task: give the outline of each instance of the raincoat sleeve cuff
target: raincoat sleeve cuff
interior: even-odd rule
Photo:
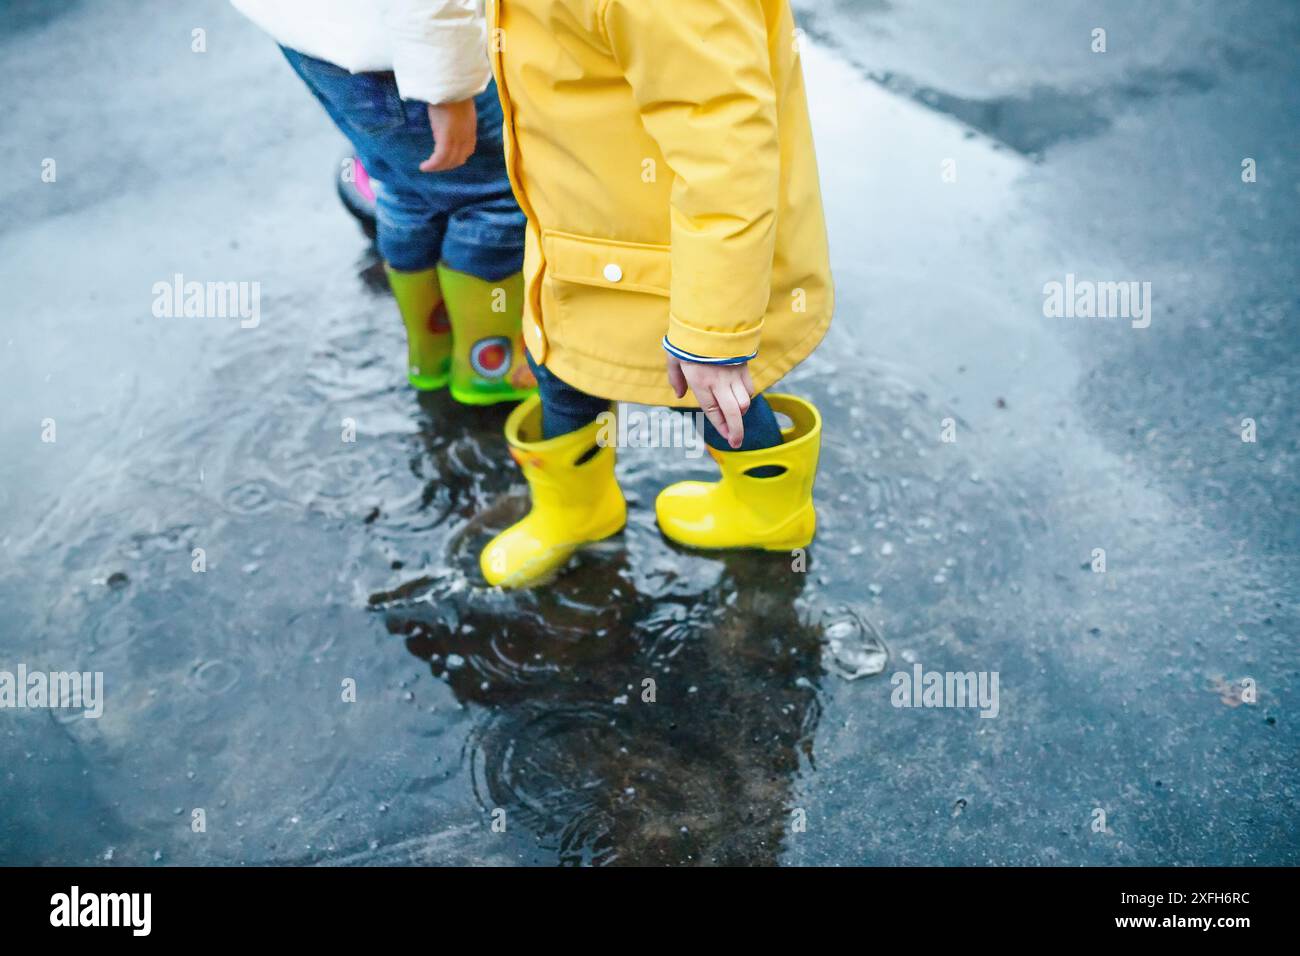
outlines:
[[[735,365],[747,363],[756,357],[757,352],[744,356],[728,358],[711,358],[684,351],[674,346],[665,335],[662,342],[664,350],[679,360],[701,364],[724,365]]]
[[[725,332],[708,330],[689,325],[674,316],[670,316],[668,331],[663,340],[664,348],[677,357],[689,361],[720,364],[737,364],[751,360],[757,355],[762,329],[762,322],[749,329]]]

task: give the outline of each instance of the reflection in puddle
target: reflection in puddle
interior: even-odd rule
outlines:
[[[487,813],[504,809],[507,825],[527,827],[544,849],[566,863],[678,864],[775,864],[790,813],[791,780],[810,754],[819,711],[816,687],[822,676],[820,628],[807,624],[798,606],[805,575],[791,572],[788,555],[739,555],[724,557],[721,579],[691,594],[636,586],[622,551],[583,560],[547,590],[518,595],[474,588],[406,595],[383,606],[387,627],[452,688],[459,700],[486,708],[465,743],[476,796]]]

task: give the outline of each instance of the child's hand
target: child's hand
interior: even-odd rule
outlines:
[[[427,108],[434,149],[430,157],[419,165],[419,170],[426,173],[451,170],[464,164],[476,149],[477,120],[475,103],[472,98],[457,102],[441,104],[429,104]]]
[[[717,365],[682,361],[669,354],[667,361],[668,382],[678,398],[684,397],[688,385],[705,415],[734,450],[740,447],[744,433],[742,417],[749,409],[754,386],[746,363],[734,365]]]

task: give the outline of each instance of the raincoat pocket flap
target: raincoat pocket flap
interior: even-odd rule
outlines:
[[[546,230],[542,238],[546,269],[554,280],[575,283],[608,289],[634,291],[668,297],[671,289],[671,251],[668,245],[645,244],[592,238]]]

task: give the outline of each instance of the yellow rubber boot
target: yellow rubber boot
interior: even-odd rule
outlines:
[[[446,386],[450,376],[452,345],[451,329],[436,271],[432,269],[410,272],[399,271],[385,265],[386,272],[407,332],[408,354],[408,380],[413,387],[421,391],[434,390]]]
[[[453,331],[453,350],[450,387],[453,398],[465,404],[481,405],[520,400],[535,392],[536,382],[525,358],[521,332],[521,322],[524,286],[521,272],[494,283],[439,264],[438,273]]]
[[[774,412],[790,417],[793,426],[782,430],[783,444],[771,448],[744,452],[729,452],[708,448],[723,473],[720,482],[683,481],[667,487],[656,498],[656,515],[663,535],[680,544],[702,549],[753,548],[784,551],[806,546],[814,537],[816,518],[812,497],[820,446],[821,418],[814,405],[791,395],[764,393]],[[757,468],[769,474],[779,467],[780,473],[765,478],[753,475]]]
[[[512,458],[519,464],[530,487],[533,506],[527,516],[491,540],[480,556],[481,570],[489,584],[510,588],[527,587],[544,579],[564,565],[580,546],[606,538],[620,530],[626,522],[626,503],[614,475],[615,449],[612,445],[601,447],[597,441],[603,423],[599,421],[551,440],[541,440],[541,402],[535,394],[520,404],[508,417],[505,430]]]

